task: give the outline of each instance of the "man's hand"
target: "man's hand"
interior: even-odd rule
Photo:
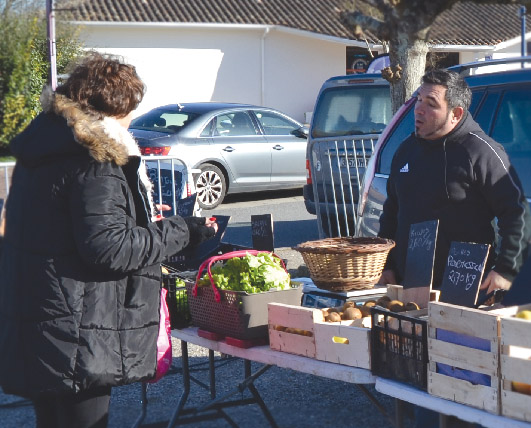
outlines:
[[[392,269],[388,269],[383,271],[381,276],[378,281],[377,284],[381,285],[392,284],[396,284],[396,277],[394,272]]]
[[[497,289],[502,289],[507,290],[511,287],[511,282],[495,271],[491,270],[479,288],[483,290],[487,289],[486,295],[492,292]]]

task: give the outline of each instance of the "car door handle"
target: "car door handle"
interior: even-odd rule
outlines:
[[[284,149],[285,148],[281,145],[276,144],[278,145],[274,146],[273,147],[274,150],[278,150],[279,151]]]
[[[223,148],[223,151],[229,152],[233,152],[235,149],[231,146],[225,146],[227,147]]]

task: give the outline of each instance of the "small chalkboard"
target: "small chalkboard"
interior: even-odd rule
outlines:
[[[272,214],[265,214],[263,215],[251,215],[251,229],[252,235],[253,249],[258,250],[270,251],[274,251],[274,244],[273,223]]]
[[[188,217],[193,216],[196,202],[197,198],[197,192],[187,198],[176,200],[177,208],[177,215],[184,217]],[[174,212],[172,210],[168,212]]]
[[[179,200],[183,184],[183,177],[182,170],[174,169],[172,174],[171,164],[162,163],[157,164],[157,161],[146,161],[146,165],[147,171],[153,185],[153,199],[156,204],[166,204],[173,208],[174,206],[174,201]],[[173,210],[162,211],[163,216],[166,217],[173,215]]]
[[[436,242],[438,229],[439,220],[433,220],[420,223],[412,224],[410,228],[403,285],[404,288],[431,287],[432,284]]]
[[[484,244],[457,242],[452,242],[450,248],[446,266],[441,287],[440,301],[447,303],[470,307],[474,307],[477,301],[479,289],[481,283],[490,245]]]

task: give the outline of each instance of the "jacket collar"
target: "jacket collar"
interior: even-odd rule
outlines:
[[[141,154],[138,145],[130,133],[113,118],[96,113],[83,110],[79,104],[60,94],[54,93],[50,87],[46,87],[41,95],[41,102],[44,112],[52,112],[66,120],[73,133],[75,141],[82,146],[88,149],[90,156],[100,163],[107,162],[113,162],[120,166],[126,165],[131,156],[140,158]],[[152,191],[153,185],[147,173],[145,165],[140,165],[138,169],[139,177],[147,192],[151,212],[155,213]]]
[[[90,156],[99,162],[113,162],[121,166],[125,165],[128,161],[129,156],[140,156],[140,151],[137,144],[131,134],[125,129],[113,118],[102,116],[94,112],[83,110],[79,104],[62,95],[52,92],[51,87],[46,87],[41,96],[41,104],[45,112],[52,112],[64,118],[74,134],[75,141],[89,150]]]

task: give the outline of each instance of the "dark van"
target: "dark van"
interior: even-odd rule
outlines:
[[[353,236],[355,229],[354,221],[358,199],[358,190],[368,162],[373,153],[376,141],[392,117],[389,83],[378,74],[362,74],[332,77],[324,83],[318,95],[311,121],[306,155],[307,183],[303,189],[305,205],[308,212],[318,216],[319,237],[344,235]]]

